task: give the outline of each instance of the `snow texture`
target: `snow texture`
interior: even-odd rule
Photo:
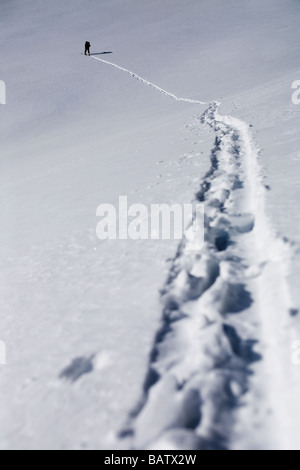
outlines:
[[[0,78],[6,86],[6,104],[1,106],[1,204],[0,343],[5,346],[6,365],[0,365],[0,449],[159,449],[170,450],[299,449],[300,382],[298,354],[300,294],[299,137],[300,107],[292,103],[292,83],[299,78],[299,3],[292,0],[211,0],[172,0],[141,2],[137,0],[73,0],[45,2],[41,0],[1,0],[0,36],[2,43]],[[127,195],[131,203],[202,203],[205,207],[205,244],[200,250],[190,250],[189,229],[178,247],[176,241],[99,241],[96,236],[96,208],[102,203],[116,204],[120,195]],[[92,43],[92,58],[79,55],[86,39]]]

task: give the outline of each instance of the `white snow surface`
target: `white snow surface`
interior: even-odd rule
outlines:
[[[7,105],[0,105],[1,159],[0,184],[1,235],[0,256],[0,340],[6,342],[7,365],[0,365],[0,449],[300,449],[300,361],[292,361],[295,341],[300,340],[299,310],[300,240],[299,192],[300,166],[300,107],[292,103],[292,82],[300,79],[299,0],[66,0],[1,0],[0,29],[1,47],[0,76],[7,86]],[[102,203],[118,204],[119,196],[127,196],[131,204],[202,202],[206,208],[204,248],[191,253],[187,237],[178,245],[178,241],[99,241],[96,235],[96,208]],[[92,58],[81,56],[85,40],[92,42]]]

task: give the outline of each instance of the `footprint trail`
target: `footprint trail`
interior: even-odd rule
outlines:
[[[279,335],[277,326],[283,324],[280,317],[275,327],[273,304],[277,311],[288,312],[291,308],[285,274],[289,256],[288,247],[272,232],[265,210],[266,189],[262,180],[258,149],[251,135],[250,125],[236,118],[219,114],[220,102],[209,103],[177,97],[126,69],[110,62],[94,57],[93,58],[129,74],[134,78],[174,100],[209,106],[197,119],[197,125],[209,127],[215,134],[215,143],[210,155],[211,167],[203,179],[194,201],[205,204],[204,246],[199,251],[191,251],[189,246],[188,227],[174,259],[165,285],[161,292],[162,310],[161,326],[155,338],[141,400],[118,437],[127,447],[135,449],[231,449],[237,423],[244,432],[245,428],[240,409],[243,404],[249,411],[248,417],[255,414],[251,400],[253,384],[252,376],[262,374],[275,363],[267,347],[271,329],[275,339]],[[278,356],[275,375],[267,380],[270,392],[279,383],[282,372]],[[260,376],[258,382],[266,383],[265,375]],[[273,296],[274,285],[279,287]],[[276,418],[279,424],[281,410]]]
[[[184,102],[192,104],[197,104],[204,105],[208,104],[207,102],[177,97],[177,96],[167,91],[148,81],[131,71],[118,65],[100,58],[91,55],[91,59],[92,58],[99,61],[103,63],[111,66],[119,70],[128,74],[133,78],[146,85],[154,89],[162,94],[167,96],[175,101],[182,102]]]

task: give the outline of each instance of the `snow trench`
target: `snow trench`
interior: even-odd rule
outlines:
[[[229,449],[231,445],[231,435],[238,417],[238,412],[250,388],[254,364],[263,359],[256,346],[264,339],[256,335],[252,336],[241,327],[246,315],[253,315],[253,310],[260,313],[268,309],[271,293],[270,289],[264,290],[264,271],[268,265],[274,266],[272,283],[279,286],[276,301],[284,311],[289,311],[289,298],[285,275],[288,250],[283,241],[272,232],[265,211],[265,195],[267,190],[264,185],[258,160],[259,152],[252,138],[250,125],[236,118],[219,114],[220,103],[212,102],[197,120],[199,126],[208,126],[216,133],[215,143],[210,156],[211,165],[195,197],[195,202],[203,203],[205,208],[205,242],[203,248],[197,251],[190,251],[188,235],[180,243],[166,282],[161,292],[162,312],[161,326],[155,338],[141,400],[117,437],[128,447],[134,449],[182,449],[186,450],[217,449]],[[129,74],[134,78],[175,100],[196,104],[208,104],[201,101],[179,98],[118,65],[93,57],[93,58]],[[265,311],[261,323],[268,327],[273,320]],[[237,316],[243,316],[241,322],[237,321]]]
[[[111,62],[99,58],[92,55],[91,54],[91,58],[92,58],[99,61],[103,63],[111,66],[130,75],[131,77],[148,86],[176,101],[189,103],[192,104],[197,104],[206,105],[210,103],[189,99],[177,97],[177,96],[171,93],[144,79],[135,73],[129,70]]]

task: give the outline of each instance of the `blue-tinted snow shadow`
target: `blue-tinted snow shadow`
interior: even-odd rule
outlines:
[[[93,53],[92,52],[91,56],[102,55],[111,54],[114,52],[110,51],[106,51],[108,52]]]

